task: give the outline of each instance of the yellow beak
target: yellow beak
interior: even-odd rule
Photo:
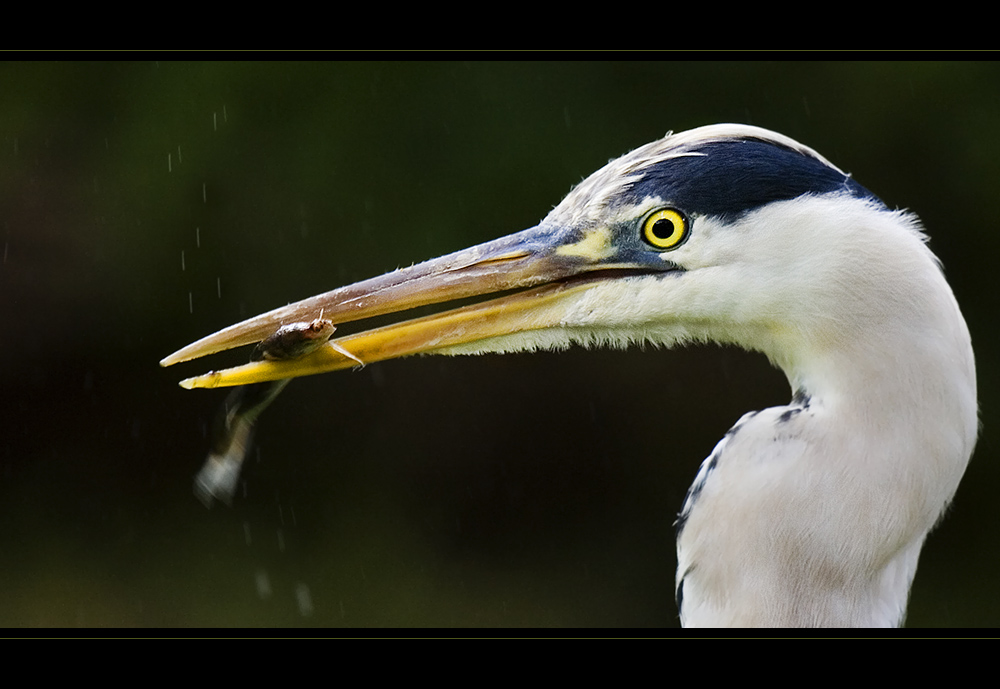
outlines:
[[[263,340],[284,324],[323,317],[340,324],[436,303],[515,290],[524,290],[479,303],[343,337],[301,358],[282,361],[261,361],[181,381],[184,388],[216,388],[290,378],[349,368],[358,364],[344,350],[366,364],[419,353],[427,353],[517,333],[561,326],[569,304],[576,303],[582,292],[610,279],[629,274],[673,271],[677,267],[661,260],[637,260],[631,251],[631,260],[622,260],[610,231],[603,227],[585,232],[542,224],[529,230],[319,295],[263,314],[218,331],[169,355],[160,362],[162,367]]]

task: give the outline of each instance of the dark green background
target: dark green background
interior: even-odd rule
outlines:
[[[408,359],[295,382],[263,418],[242,494],[231,508],[206,509],[192,495],[192,479],[207,450],[206,430],[225,393],[180,390],[178,379],[246,359],[246,352],[160,370],[158,359],[209,332],[277,305],[531,226],[580,180],[608,160],[666,133],[724,120],[773,128],[817,149],[893,206],[911,208],[923,218],[971,328],[978,360],[984,433],[953,508],[925,547],[910,606],[910,626],[992,626],[1000,622],[996,449],[996,288],[985,279],[997,271],[996,193],[1000,176],[1000,68],[990,63],[664,63],[301,63],[9,63],[0,65],[0,300],[3,405],[0,450],[0,624],[92,626],[676,626],[672,522],[701,459],[743,412],[788,401],[785,379],[760,356],[719,348]]]

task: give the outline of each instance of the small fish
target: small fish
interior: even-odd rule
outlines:
[[[267,361],[295,359],[310,353],[329,340],[336,328],[330,320],[321,317],[309,322],[293,323],[281,327],[267,338],[258,344],[251,355],[251,361]]]
[[[238,387],[228,396],[216,421],[213,446],[202,468],[196,476],[194,490],[197,497],[207,506],[211,506],[214,498],[230,504],[239,478],[241,467],[249,451],[256,420],[291,380],[285,379],[266,383],[260,383]],[[294,359],[308,354],[328,343],[336,328],[330,320],[322,318],[322,313],[320,318],[307,322],[292,323],[281,327],[257,346],[251,356],[251,361]],[[334,343],[336,350],[363,365],[362,361]]]

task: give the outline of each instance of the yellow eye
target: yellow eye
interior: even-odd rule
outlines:
[[[689,227],[687,218],[680,211],[670,208],[665,208],[653,212],[645,218],[642,224],[642,236],[645,241],[660,250],[669,250],[677,247],[686,239]]]

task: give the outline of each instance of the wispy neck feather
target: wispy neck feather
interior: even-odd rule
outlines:
[[[711,471],[703,466],[697,498],[685,506],[685,523],[678,542],[678,585],[684,596],[683,621],[690,626],[893,626],[901,623],[922,543],[954,494],[974,446],[977,430],[976,379],[969,333],[954,298],[912,217],[860,205],[853,209],[833,199],[809,198],[790,202],[798,208],[767,208],[755,219],[759,227],[770,226],[773,252],[793,251],[779,236],[794,231],[815,254],[775,258],[785,269],[770,275],[749,269],[746,312],[756,314],[754,326],[725,328],[720,337],[766,353],[787,374],[799,402],[746,417],[713,452]],[[786,224],[774,226],[779,214]]]

